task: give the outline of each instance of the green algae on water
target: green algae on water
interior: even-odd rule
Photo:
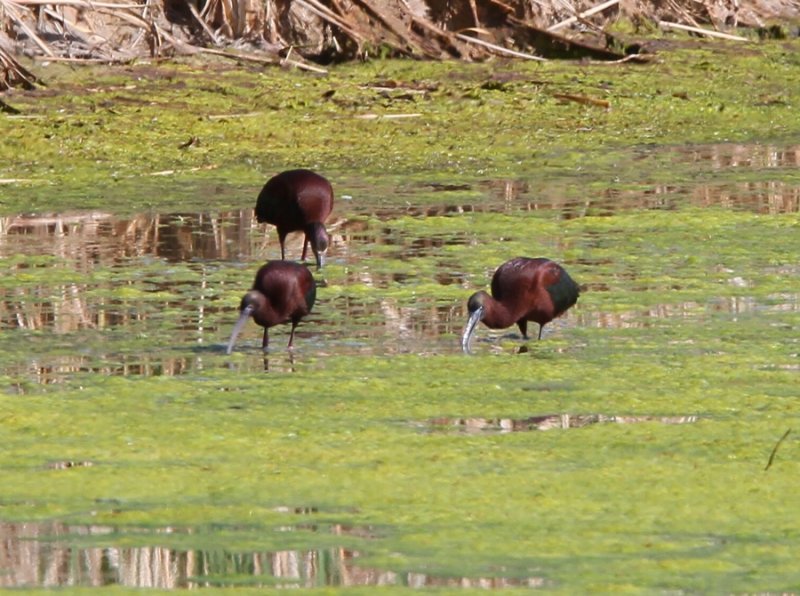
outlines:
[[[19,92],[11,100],[24,117],[3,116],[0,127],[7,141],[0,149],[0,177],[20,181],[4,188],[3,211],[62,211],[79,208],[131,213],[149,208],[199,207],[185,187],[188,181],[205,181],[211,188],[224,182],[215,205],[220,209],[241,205],[244,197],[235,190],[248,189],[251,196],[277,170],[300,164],[338,175],[348,173],[363,177],[377,171],[412,179],[423,173],[445,183],[488,176],[550,177],[577,166],[585,154],[595,168],[614,156],[615,148],[632,146],[790,139],[798,136],[791,106],[797,103],[793,56],[796,42],[764,42],[741,52],[716,44],[663,52],[650,64],[599,65],[594,67],[556,62],[532,64],[497,59],[484,64],[379,62],[331,67],[328,76],[191,62],[135,65],[121,69],[53,70],[48,91]],[[598,95],[610,103],[610,110],[557,101],[554,94]],[[396,90],[412,89],[411,99],[384,93],[388,80]],[[170,193],[159,192],[168,180]],[[500,79],[503,85],[485,84]]]
[[[798,126],[786,106],[795,100],[785,46],[766,45],[726,58],[697,48],[664,55],[662,64],[615,68],[549,64],[436,65],[383,62],[337,67],[327,79],[292,72],[223,71],[212,84],[189,63],[152,67],[165,78],[129,83],[138,71],[78,71],[91,82],[56,114],[57,97],[20,96],[18,103],[42,117],[13,122],[32,145],[9,154],[0,177],[30,178],[5,194],[0,308],[1,518],[7,522],[43,522],[112,529],[65,540],[74,547],[165,548],[171,553],[207,553],[212,584],[253,586],[258,553],[291,552],[326,561],[331,584],[347,582],[337,571],[352,563],[399,578],[488,579],[558,591],[791,591],[800,581],[794,565],[800,531],[794,509],[798,435],[787,436],[768,471],[763,470],[777,440],[797,423],[799,233],[793,145],[779,140]],[[223,353],[240,298],[259,263],[278,254],[274,231],[253,226],[251,207],[266,174],[302,158],[303,165],[331,167],[338,191],[334,239],[313,314],[299,326],[293,353],[285,350],[287,327],[271,330],[272,351],[260,353],[260,329],[250,324],[235,355]],[[488,286],[495,267],[516,255],[549,256],[564,264],[583,289],[577,306],[547,327],[544,340],[523,342],[511,331],[478,330],[472,358],[459,353],[468,295]],[[434,420],[522,420],[544,416],[628,418],[624,423],[506,432],[448,432]],[[567,92],[602,93],[613,104],[610,112],[554,101],[551,86]],[[374,91],[387,78],[428,90],[411,102]],[[405,122],[357,117],[414,112]],[[756,82],[764,95],[780,95],[785,104],[751,95]],[[510,79],[501,86],[482,83],[502,74]],[[691,424],[666,424],[659,419],[692,419]],[[79,209],[103,209],[87,219]],[[193,134],[201,143],[179,148]]]

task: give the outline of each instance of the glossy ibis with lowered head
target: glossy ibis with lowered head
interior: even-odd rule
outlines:
[[[539,340],[544,325],[561,315],[576,303],[579,295],[579,287],[562,266],[549,259],[518,257],[503,263],[494,273],[491,283],[491,295],[484,291],[475,292],[468,300],[469,319],[462,334],[462,350],[468,353],[470,340],[479,321],[493,329],[506,328],[516,323],[523,337],[527,340],[527,324],[529,320],[539,324]]]
[[[324,224],[332,209],[334,200],[332,186],[326,178],[310,170],[304,169],[295,169],[282,172],[269,179],[258,196],[255,211],[258,223],[266,222],[276,226],[281,248],[281,258],[285,260],[285,238],[291,232],[302,231],[305,235],[301,260],[306,260],[308,246],[310,243],[318,269],[324,264],[324,256],[329,244],[329,237]]]
[[[227,348],[228,355],[232,352],[235,341],[243,326],[251,316],[257,324],[264,328],[262,347],[265,351],[268,346],[268,331],[270,327],[287,322],[292,324],[288,348],[292,348],[294,332],[301,319],[310,313],[316,298],[316,286],[314,278],[306,266],[287,261],[269,261],[258,270],[252,289],[242,299],[240,305],[240,316],[232,332]]]

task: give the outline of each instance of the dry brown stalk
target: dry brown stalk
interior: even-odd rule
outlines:
[[[343,17],[338,15],[316,0],[297,0],[298,4],[302,5],[306,7],[315,14],[324,20],[334,25],[349,35],[354,41],[358,42],[363,41],[363,36],[357,32],[353,26],[345,21]]]
[[[363,57],[365,45],[388,48],[391,54],[436,59],[448,58],[481,59],[495,54],[530,60],[554,58],[588,59],[612,63],[646,60],[646,56],[630,56],[608,49],[608,36],[604,34],[605,24],[617,14],[649,18],[665,29],[675,29],[733,41],[750,41],[744,37],[712,30],[701,23],[758,21],[757,9],[734,2],[733,8],[718,0],[645,0],[645,4],[615,0],[375,0],[141,0],[141,4],[123,0],[0,0],[0,39],[12,39],[16,50],[47,59],[74,62],[124,62],[147,52],[156,60],[176,52],[216,54],[234,60],[295,67],[325,74],[326,70],[309,65],[306,61]],[[20,84],[27,79],[8,59],[0,61],[0,87]],[[797,13],[798,0],[769,0]],[[557,33],[576,23],[587,25],[567,36]],[[237,52],[226,51],[225,46],[234,43],[251,49]],[[566,12],[569,18],[555,18]]]
[[[37,77],[20,64],[13,56],[0,46],[0,91],[8,89],[12,87],[21,86],[26,89],[33,89],[39,81]],[[8,114],[13,108],[10,110],[3,110]]]
[[[109,2],[91,2],[87,0],[13,0],[13,4],[21,6],[39,6],[43,5],[52,6],[76,6],[89,9],[96,8],[129,9],[142,9],[142,4],[129,4]]]
[[[288,64],[297,68],[321,74],[328,74],[326,69],[286,58],[282,59],[266,57],[257,55],[240,53],[210,48],[204,48],[192,45],[185,42],[177,42],[189,48],[194,52],[215,55],[235,60],[247,61],[265,64],[279,65],[284,64]]]
[[[428,20],[412,15],[412,24],[432,35],[434,39],[438,40],[451,55],[458,56],[462,56],[466,54],[464,50],[455,40],[455,35],[448,31],[442,30],[434,25]]]
[[[215,32],[211,29],[204,19],[201,16],[192,2],[188,2],[187,4],[193,17],[203,29],[212,41],[212,42],[219,45],[219,39]]]
[[[502,10],[507,14],[514,14],[515,10],[514,7],[501,0],[489,0],[490,3],[498,7]]]
[[[475,27],[481,27],[480,21],[478,15],[477,6],[475,0],[469,0],[470,7]]]
[[[667,5],[674,13],[681,15],[681,19],[692,24],[694,26],[698,26],[699,28],[699,23],[695,19],[693,15],[680,4],[675,0],[668,0]]]
[[[107,39],[86,28],[80,26],[76,23],[67,18],[63,14],[59,14],[49,8],[42,8],[43,12],[57,20],[70,30],[71,34],[77,37],[88,46],[95,47],[99,44],[104,45],[108,43]],[[89,39],[91,37],[96,39]]]
[[[454,35],[463,41],[483,46],[495,52],[516,57],[539,61],[546,61],[546,59],[535,55],[508,49],[498,45],[458,33]]]
[[[16,10],[14,3],[9,0],[0,0],[0,5],[3,5],[5,11],[11,18],[41,50],[44,53],[49,56],[54,56],[55,54],[48,44],[41,39],[28,25]]]
[[[577,15],[564,20],[548,28],[548,31],[553,32],[577,22],[581,19],[588,17],[603,11],[606,9],[619,3],[620,0],[607,0],[607,1],[588,10],[584,11]]]
[[[425,55],[429,57],[439,57],[436,53],[426,50],[404,33],[402,24],[390,14],[385,13],[371,3],[371,0],[354,0],[354,2],[362,7],[375,18],[379,20],[386,28],[390,32],[400,40],[401,44]],[[398,46],[398,50],[408,53],[407,49]]]
[[[599,61],[595,60],[591,60],[587,63],[595,65],[615,65],[630,62],[645,63],[656,60],[656,56],[651,54],[640,54],[631,54],[617,60],[603,60]]]
[[[735,41],[741,41],[745,42],[752,41],[749,39],[744,37],[732,35],[717,31],[705,29],[698,27],[684,25],[661,20],[663,21],[659,21],[659,26],[666,29],[673,29],[700,34],[706,36]]]

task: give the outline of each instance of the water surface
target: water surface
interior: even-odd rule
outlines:
[[[438,577],[423,573],[399,573],[374,569],[359,564],[360,554],[357,550],[335,547],[306,550],[285,550],[270,552],[238,552],[221,549],[186,550],[180,547],[119,545],[128,542],[169,542],[171,538],[205,540],[204,534],[230,532],[231,528],[206,528],[198,534],[195,530],[175,527],[152,529],[127,528],[123,531],[110,526],[85,526],[48,522],[44,523],[0,523],[0,586],[8,588],[63,588],[72,586],[93,587],[121,586],[139,588],[184,589],[243,586],[252,587],[307,588],[333,586],[383,586],[484,588],[537,587],[544,585],[543,579],[534,577],[522,579],[496,577],[456,578]],[[280,531],[323,531],[335,535],[369,535],[370,530],[336,525],[318,528],[284,526]],[[256,529],[232,528],[243,535],[259,533]]]
[[[789,568],[798,543],[791,535],[795,444],[789,434],[765,476],[765,463],[780,436],[797,422],[798,321],[798,151],[795,146],[728,145],[640,148],[620,153],[611,171],[595,172],[587,165],[510,180],[468,178],[462,181],[337,178],[339,198],[330,223],[332,243],[313,314],[302,322],[290,353],[286,326],[272,330],[269,354],[260,353],[260,329],[250,323],[232,355],[223,353],[240,301],[260,263],[280,255],[276,233],[253,220],[251,195],[235,210],[124,214],[100,211],[9,215],[0,220],[0,374],[9,411],[3,426],[10,454],[4,491],[0,583],[8,587],[107,586],[186,588],[205,586],[412,586],[606,588],[654,587],[665,590],[750,589],[740,581],[778,558]],[[548,256],[561,262],[583,287],[578,305],[546,328],[543,340],[522,342],[514,329],[492,331],[479,327],[472,357],[459,353],[468,295],[487,286],[496,266],[516,255]],[[300,504],[290,520],[278,519],[286,502]],[[288,255],[300,256],[301,238],[290,238]],[[754,584],[759,589],[792,587],[783,582]],[[790,529],[773,533],[778,516]]]
[[[492,265],[478,277],[470,267],[472,248],[486,242],[487,234],[480,229],[481,214],[498,214],[518,223],[495,241],[494,266],[516,254],[551,256],[571,270],[592,272],[579,280],[587,292],[645,291],[640,272],[613,272],[615,282],[627,277],[625,285],[612,288],[601,272],[613,264],[609,257],[600,257],[609,236],[585,230],[583,236],[567,240],[557,224],[544,235],[534,223],[620,214],[679,210],[692,207],[729,209],[752,214],[777,215],[799,212],[800,185],[791,174],[800,160],[798,148],[755,144],[641,149],[620,157],[619,169],[637,166],[663,177],[670,167],[697,169],[697,181],[678,184],[645,180],[629,191],[610,180],[606,192],[574,196],[582,178],[581,168],[556,180],[482,180],[461,184],[383,182],[376,190],[348,180],[329,224],[333,236],[328,269],[316,276],[324,285],[316,309],[299,330],[303,343],[321,351],[365,354],[432,353],[452,350],[465,318],[464,302],[471,291],[488,286]],[[0,219],[0,254],[6,265],[6,282],[0,285],[0,329],[25,333],[38,355],[16,363],[17,369],[30,367],[46,383],[73,369],[117,374],[179,374],[196,367],[225,340],[240,295],[246,290],[259,263],[280,254],[274,229],[256,224],[250,204],[234,211],[187,213],[144,213],[128,217],[101,212],[9,216]],[[625,312],[578,308],[551,326],[572,325],[603,327],[645,326],[665,317],[686,316],[705,308],[734,313],[763,308],[796,308],[797,293],[788,292],[778,304],[763,305],[745,294],[737,296],[705,296],[703,302],[678,299]],[[42,353],[42,344],[82,347],[53,361]],[[303,238],[291,235],[287,253],[297,259]],[[728,283],[746,289],[750,281],[732,271]],[[242,347],[252,346],[258,331],[252,326]],[[126,335],[134,349],[118,348]],[[588,249],[574,255],[576,241]],[[428,222],[414,230],[414,221]],[[528,228],[530,237],[517,236]]]

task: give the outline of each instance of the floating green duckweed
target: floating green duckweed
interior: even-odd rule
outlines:
[[[438,65],[389,62],[337,67],[327,79],[294,73],[220,70],[214,82],[191,65],[137,66],[128,71],[78,71],[79,93],[9,98],[36,118],[13,121],[14,154],[3,145],[1,178],[30,179],[8,188],[0,233],[0,417],[0,519],[7,538],[25,522],[52,524],[71,548],[165,549],[178,559],[192,553],[209,563],[198,581],[218,586],[286,585],[280,576],[255,571],[277,553],[323,559],[328,578],[303,587],[377,583],[377,576],[397,585],[447,586],[447,580],[564,591],[793,591],[800,581],[796,566],[800,522],[795,514],[800,343],[798,331],[800,228],[795,146],[779,140],[797,134],[795,61],[784,44],[726,56],[699,49],[667,53],[651,66]],[[299,325],[294,352],[287,352],[288,325],[271,330],[271,352],[260,352],[261,329],[250,323],[231,357],[223,352],[240,300],[260,262],[279,255],[276,234],[253,224],[251,202],[268,172],[300,160],[306,165],[329,165],[339,198],[332,219],[332,245],[313,313]],[[584,289],[576,307],[546,327],[544,340],[521,342],[515,331],[478,328],[471,357],[459,353],[468,295],[488,287],[495,267],[516,255],[547,256],[562,262]],[[637,424],[590,424],[538,432],[420,432],[421,420],[528,420],[553,415],[637,419]],[[556,102],[550,90],[603,96],[612,103],[611,111]],[[389,79],[423,91],[410,100],[375,90]],[[420,113],[402,122],[360,116]],[[163,79],[137,78],[145,69]],[[692,424],[664,424],[680,416]],[[0,582],[16,576],[0,569]]]
[[[16,93],[9,101],[22,112],[21,117],[3,116],[0,125],[7,141],[0,149],[0,178],[19,180],[17,185],[4,186],[4,213],[102,209],[132,213],[147,209],[205,209],[238,207],[275,170],[300,163],[337,175],[333,179],[376,180],[375,171],[394,176],[404,184],[414,181],[464,184],[480,179],[509,177],[549,181],[579,169],[580,190],[601,192],[618,179],[621,186],[634,189],[646,174],[637,162],[623,163],[629,146],[795,139],[799,128],[792,107],[798,104],[797,41],[754,45],[745,52],[708,43],[661,53],[655,64],[587,66],[555,62],[535,64],[496,60],[480,65],[385,62],[335,66],[327,76],[203,63],[139,64],[120,71],[103,68],[67,71],[51,66],[40,73],[57,90]],[[610,110],[558,100],[556,94],[586,95],[609,101]],[[683,183],[691,173],[661,168],[651,173],[659,182]],[[163,192],[165,179],[171,181],[169,194]]]

